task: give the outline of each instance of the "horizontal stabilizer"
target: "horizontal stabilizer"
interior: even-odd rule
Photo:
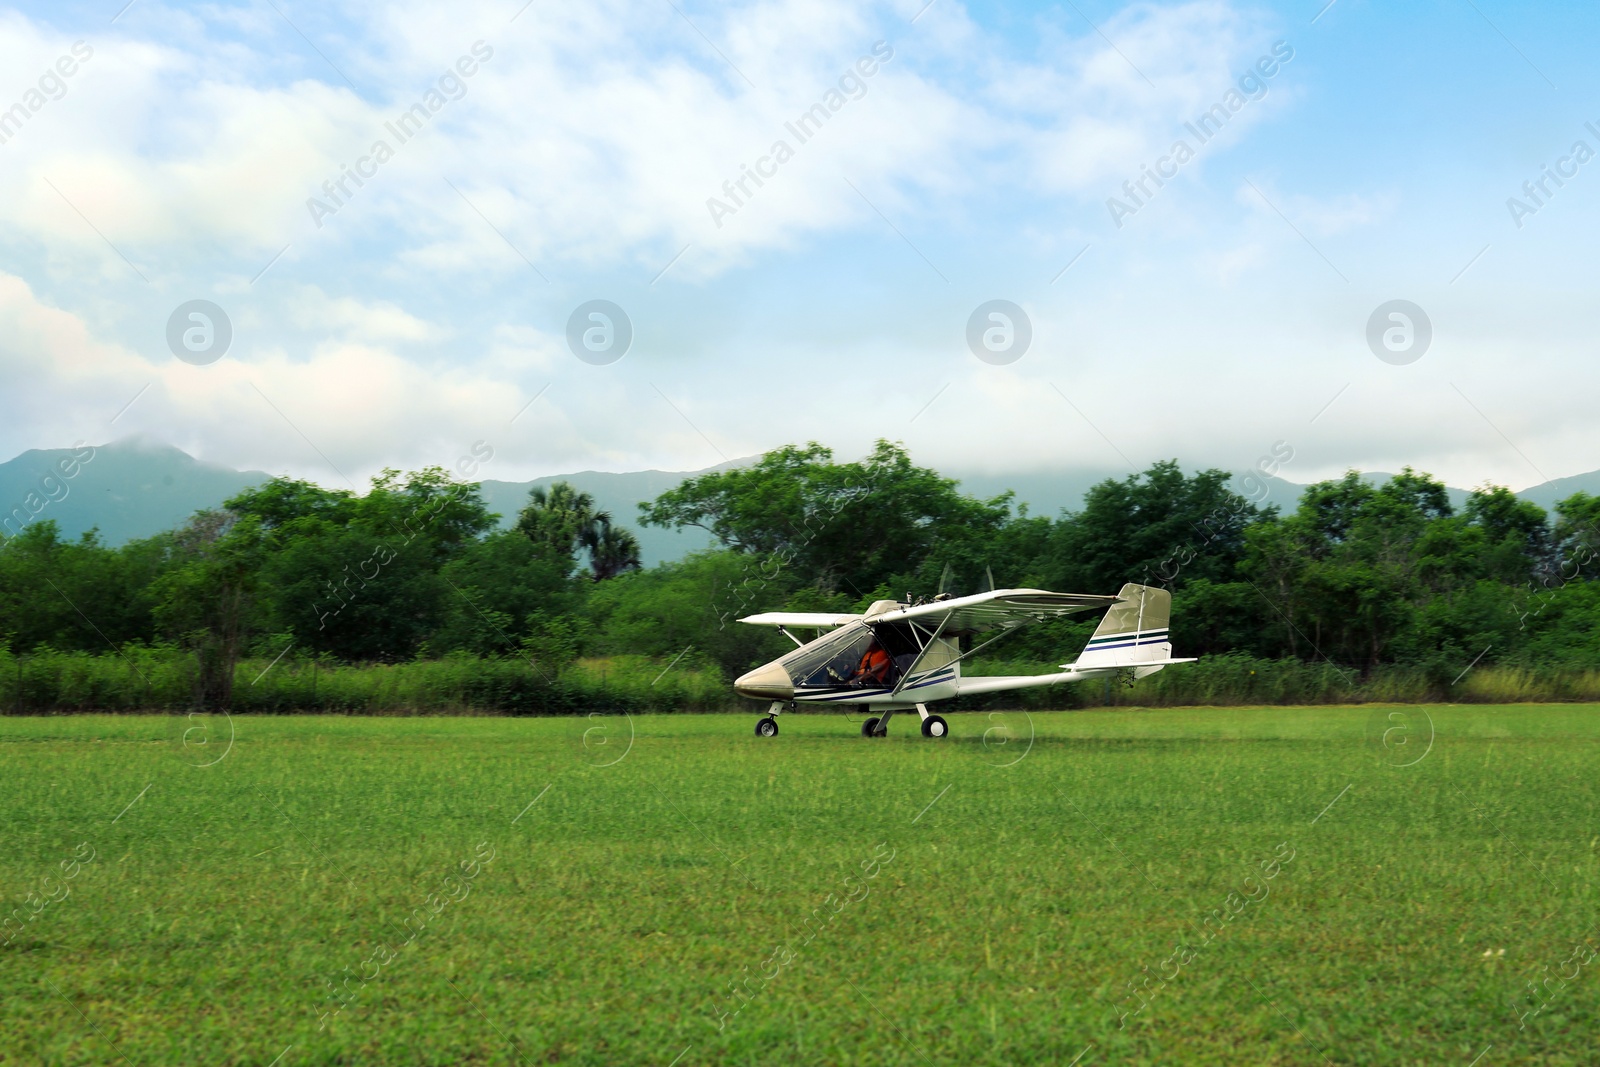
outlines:
[[[1140,678],[1153,671],[1144,670],[1148,668],[1157,668],[1174,664],[1196,662],[1198,658],[1190,657],[1188,658],[1168,658],[1123,664],[1091,663],[1086,664],[1081,660],[1075,663],[1061,665],[1063,670],[1086,674],[1090,672],[1107,672],[1117,670],[1123,667],[1132,667]]]

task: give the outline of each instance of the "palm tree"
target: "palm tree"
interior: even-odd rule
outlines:
[[[530,490],[528,503],[519,514],[516,528],[536,544],[547,547],[559,555],[573,556],[581,545],[585,533],[595,520],[594,500],[589,494],[577,491],[568,482],[553,483],[548,489],[536,486]]]
[[[570,484],[563,481],[552,484],[549,488],[535,487],[530,490],[529,501],[519,515],[516,528],[531,540],[557,554],[573,558],[580,549],[588,551],[593,578],[598,581],[641,567],[638,541],[631,532],[614,524],[608,512],[596,509],[591,495],[574,489]]]
[[[626,529],[612,524],[609,514],[599,511],[584,538],[584,546],[589,552],[594,580],[599,581],[614,577],[628,570],[641,569],[640,548],[636,537]]]

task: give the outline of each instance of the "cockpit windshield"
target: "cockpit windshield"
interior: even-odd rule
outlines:
[[[850,682],[862,657],[874,640],[872,632],[864,623],[854,622],[784,656],[779,662],[796,686],[821,686],[845,684]]]
[[[802,648],[797,649],[778,661],[788,674],[796,687],[818,687],[840,685],[878,686],[893,685],[915,661],[920,645],[907,623],[870,627],[861,622],[853,622]]]

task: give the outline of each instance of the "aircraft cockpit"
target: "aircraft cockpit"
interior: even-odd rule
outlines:
[[[869,626],[863,622],[852,622],[813,643],[789,653],[778,661],[797,688],[848,685],[879,687],[895,684],[914,663],[921,648],[909,623],[894,623]]]

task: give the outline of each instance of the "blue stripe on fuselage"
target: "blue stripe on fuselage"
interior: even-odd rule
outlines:
[[[830,689],[810,692],[797,691],[794,699],[816,702],[846,702],[881,695],[887,695],[893,692],[893,686],[868,689],[852,688],[841,691]],[[926,676],[922,676],[902,687],[901,692],[925,687],[955,678],[955,671],[949,667],[944,667]]]

